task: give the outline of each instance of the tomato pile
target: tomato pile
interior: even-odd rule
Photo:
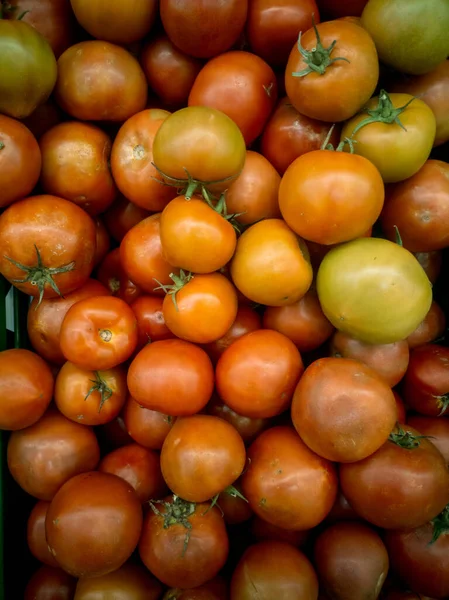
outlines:
[[[26,515],[26,545],[37,570],[25,582],[24,600],[400,600],[449,599],[449,347],[446,334],[447,301],[434,290],[444,289],[449,227],[449,2],[445,0],[12,0],[0,2],[0,274],[18,297],[27,295],[27,345],[0,351],[0,429],[7,432],[7,462],[11,480],[34,503]]]

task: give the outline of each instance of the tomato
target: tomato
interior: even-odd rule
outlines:
[[[430,417],[417,415],[413,415],[407,418],[407,424],[416,429],[423,435],[428,436],[432,443],[438,448],[448,464],[449,464],[449,420],[444,418]]]
[[[163,300],[163,312],[166,325],[175,336],[193,343],[204,344],[210,343],[220,339],[226,334],[234,322],[237,314],[238,306],[237,292],[232,284],[225,276],[218,273],[208,273],[210,274],[190,275],[173,279],[173,287],[167,288],[168,292]]]
[[[188,589],[172,588],[167,591],[162,600],[228,600],[227,587],[226,583],[219,575],[203,585]]]
[[[369,600],[376,600],[379,596],[389,570],[389,559],[387,551],[379,535],[371,528],[361,523],[350,523],[340,522],[326,529],[316,539],[314,547],[314,562],[322,589],[331,597],[337,600],[358,600],[362,598]]]
[[[317,292],[324,314],[337,329],[366,343],[385,344],[396,342],[404,339],[413,332],[429,311],[432,300],[432,292],[431,285],[426,275],[413,255],[397,244],[386,240],[375,238],[362,238],[334,247],[324,258],[317,273]]]
[[[254,545],[248,548],[241,558],[232,576],[231,585],[231,596],[233,600],[251,600],[256,597],[265,598],[288,598],[292,600],[316,600],[318,596],[318,578],[312,565],[303,553],[289,544],[278,541],[266,541]]]
[[[213,395],[207,406],[207,410],[208,414],[219,417],[227,421],[234,426],[246,444],[250,443],[264,430],[268,427],[270,420],[265,418],[252,418],[241,415],[236,412],[223,403],[217,395]]]
[[[164,185],[153,165],[153,144],[156,133],[163,121],[171,114],[165,110],[155,109],[146,109],[130,117],[121,127],[114,141],[111,157],[111,167],[115,182],[126,198],[138,206],[148,211],[161,211],[171,199],[176,195],[176,191],[169,187]]]
[[[37,107],[48,99],[55,85],[57,76],[57,66],[55,57],[48,41],[29,24],[19,20],[8,21],[0,18],[0,55],[8,56],[8,60],[3,61],[0,70],[0,112],[14,118],[21,118],[28,117]]]
[[[325,13],[329,18],[339,18],[347,16],[360,16],[368,0],[345,0],[344,3],[338,2],[334,0],[317,0],[319,9]]]
[[[60,332],[62,323],[66,314],[70,307],[80,300],[95,296],[108,295],[108,290],[99,282],[89,278],[83,285],[73,292],[62,297],[44,299],[39,305],[38,298],[34,298],[30,305],[28,312],[27,329],[28,335],[35,350],[45,359],[56,365],[61,365],[65,362],[65,358],[60,348]]]
[[[188,200],[182,195],[171,200],[161,213],[160,224],[160,232],[163,254],[165,258],[170,264],[195,273],[211,273],[218,270],[227,264],[234,254],[237,240],[235,229],[227,217],[223,203],[219,205],[208,204],[199,197],[193,197]]]
[[[253,516],[253,512],[247,501],[241,495],[241,487],[238,481],[233,483],[233,489],[226,490],[220,493],[217,503],[223,514],[223,517],[227,525],[236,525],[248,521]]]
[[[430,309],[423,321],[418,326],[413,333],[408,336],[407,341],[410,349],[412,349],[436,340],[443,335],[446,329],[446,319],[445,314],[437,302],[433,301]]]
[[[113,202],[117,191],[109,167],[109,162],[112,142],[108,135],[99,128],[93,125],[77,122],[60,123],[45,133],[40,140],[40,147],[42,154],[41,186],[46,193],[65,198],[84,208],[89,214],[94,215],[104,212]]]
[[[227,560],[229,543],[224,521],[219,510],[208,503],[197,504],[189,503],[177,497],[168,497],[165,501],[150,505],[152,509],[148,513],[144,521],[139,547],[140,557],[147,568],[165,585],[173,587],[189,588],[201,585],[216,576]]]
[[[12,476],[21,487],[29,494],[41,500],[51,500],[61,486],[72,477],[80,473],[95,469],[99,461],[100,451],[96,437],[92,429],[73,422],[54,410],[49,409],[39,421],[31,426],[13,433],[9,438],[8,447],[8,466]]]
[[[58,58],[58,79],[55,89],[55,97],[61,108],[71,116],[80,120],[88,120],[122,122],[145,108],[147,100],[147,83],[143,72],[136,58],[123,48],[105,41],[89,40],[71,46]]]
[[[106,600],[112,595],[119,595],[125,600],[157,600],[161,597],[162,589],[161,585],[147,570],[140,566],[130,563],[126,563],[115,571],[99,577],[80,579],[77,584],[74,600]]]
[[[359,111],[371,97],[377,85],[379,74],[379,68],[376,48],[370,35],[361,27],[353,23],[338,20],[321,23],[305,32],[291,50],[285,73],[286,92],[293,106],[302,114],[315,119],[331,122],[339,122],[347,120]],[[305,50],[306,58],[300,52],[300,46]]]
[[[410,353],[410,360],[408,369],[404,379],[403,393],[406,404],[420,414],[431,416],[441,416],[445,413],[449,405],[449,348],[435,344],[428,344],[415,348]]]
[[[307,31],[312,25],[312,14],[317,24],[319,20],[318,8],[315,0],[277,0],[273,2],[269,0],[253,0],[249,5],[249,9],[246,28],[246,36],[252,51],[272,65],[283,68],[286,64],[292,47],[297,42],[298,32]]]
[[[371,99],[360,113],[348,121],[343,127],[341,134],[341,139],[348,137],[355,141],[354,148],[355,153],[368,159],[375,165],[386,183],[400,182],[410,177],[419,171],[429,157],[435,139],[436,123],[432,110],[422,101],[407,94],[388,94],[382,89],[380,95]]]
[[[206,106],[225,112],[239,127],[248,146],[261,134],[277,100],[277,82],[274,72],[268,64],[256,55],[243,51],[232,51],[220,55],[210,60],[202,69],[197,76],[190,92],[188,102],[188,106]]]
[[[167,435],[175,421],[175,418],[150,409],[147,409],[140,405],[129,395],[123,411],[124,423],[126,430],[133,440],[144,447],[156,450],[160,450]]]
[[[45,519],[50,502],[38,501],[34,506],[27,520],[27,542],[29,550],[34,557],[42,563],[52,567],[57,567],[59,566],[55,558],[49,551],[45,536]]]
[[[161,471],[159,456],[156,452],[145,448],[137,444],[129,444],[115,450],[103,457],[98,467],[99,472],[109,473],[116,475],[129,483],[135,491],[141,503],[145,503],[154,498],[158,498],[165,494],[167,490]]]
[[[241,479],[242,490],[255,514],[272,524],[290,530],[308,530],[322,522],[333,506],[337,493],[337,476],[335,467],[332,463],[317,455],[308,448],[292,427],[278,426],[261,433],[248,450],[249,465]]]
[[[442,251],[434,251],[432,252],[420,252],[414,253],[418,261],[426,273],[431,283],[435,283],[439,276],[441,271],[442,265]]]
[[[32,425],[40,419],[48,407],[53,396],[54,378],[50,368],[40,356],[26,349],[11,349],[0,352],[0,430],[19,430]]]
[[[394,397],[395,397],[398,415],[397,419],[398,423],[405,423],[406,421],[407,412],[405,404],[401,396],[394,390],[393,391]]]
[[[303,363],[299,352],[291,340],[279,332],[261,329],[242,336],[226,349],[219,359],[216,368],[216,389],[222,401],[239,414],[253,418],[268,418],[280,414],[289,407],[295,387],[304,369]]]
[[[186,416],[195,414],[204,408],[212,395],[214,383],[214,374],[212,364],[205,351],[191,343],[180,339],[169,339],[151,343],[144,347],[133,360],[128,371],[128,388],[131,395],[137,402],[146,408],[161,412],[165,415],[176,416]]]
[[[395,226],[399,230],[404,247],[413,252],[429,252],[443,249],[449,245],[449,163],[437,160],[428,160],[417,173],[408,179],[396,185],[387,196],[381,219],[382,228],[389,239],[395,240]]]
[[[175,112],[165,119],[156,134],[153,147],[153,160],[158,171],[167,182],[179,188],[188,187],[187,198],[191,196],[198,182],[206,185],[211,191],[220,192],[228,188],[230,183],[239,175],[245,162],[246,148],[244,139],[236,123],[220,110],[202,106],[190,106]]]
[[[442,62],[434,69],[428,73],[408,78],[403,81],[398,81],[393,87],[393,91],[410,94],[418,97],[426,103],[433,111],[436,121],[436,134],[434,142],[434,146],[438,146],[449,141],[449,104],[448,100],[449,84],[449,59]]]
[[[81,368],[93,370],[108,370],[126,361],[133,353],[137,345],[137,322],[131,309],[122,299],[111,297],[98,296],[79,301],[70,308],[65,317],[61,327],[60,338],[60,347],[66,359]]]
[[[95,253],[94,262],[95,268],[99,265],[108,253],[110,250],[110,246],[111,242],[108,230],[107,230],[102,218],[98,217],[95,219],[96,233],[96,249]]]
[[[61,569],[47,566],[41,566],[33,575],[29,581],[25,591],[24,600],[47,600],[50,598],[56,600],[73,600],[76,586],[77,580]]]
[[[104,221],[109,232],[116,241],[120,242],[129,230],[151,214],[144,209],[129,201],[124,196],[120,195],[110,208],[103,215]]]
[[[0,244],[2,251],[0,258],[0,271],[7,280],[24,293],[41,298],[52,298],[70,293],[85,283],[92,271],[96,244],[96,232],[94,222],[81,208],[66,200],[50,195],[38,195],[16,202],[5,210],[0,217]]]
[[[2,189],[2,195],[0,201],[0,207],[6,207],[30,194],[38,181],[42,162],[39,146],[35,138],[29,129],[20,122],[0,114],[0,185]]]
[[[327,245],[341,243],[361,236],[375,223],[381,212],[384,201],[384,186],[380,174],[370,161],[354,154],[324,150],[317,150],[300,156],[289,166],[282,179],[279,190],[279,206],[283,217],[289,227],[304,239]]]
[[[109,290],[110,294],[130,304],[140,297],[142,290],[131,281],[130,281],[122,266],[119,248],[115,248],[106,255],[101,263],[98,267],[96,275],[98,280]]]
[[[29,128],[37,140],[47,131],[59,123],[63,120],[63,113],[51,96],[45,103],[41,104],[27,117],[21,120],[24,125]]]
[[[95,38],[122,45],[130,44],[139,40],[148,34],[155,20],[157,13],[157,0],[150,0],[145,2],[135,1],[125,7],[120,1],[108,2],[107,9],[101,0],[71,0],[71,5],[76,18],[83,28]]]
[[[269,306],[281,306],[295,303],[304,296],[310,287],[313,275],[307,248],[304,242],[280,219],[267,219],[251,225],[239,238],[235,254],[231,263],[231,273],[234,284],[246,297],[255,302]]]
[[[363,362],[381,376],[390,387],[396,386],[402,379],[407,369],[409,361],[409,347],[408,342],[404,340],[390,344],[385,344],[375,345],[362,342],[344,333],[337,331],[331,339],[330,348],[330,355],[334,357],[350,358]]]
[[[339,490],[334,504],[332,508],[325,521],[327,524],[332,523],[346,522],[353,521],[362,521],[361,517],[357,514],[341,491]]]
[[[163,26],[173,44],[188,55],[200,58],[209,58],[217,55],[229,49],[238,39],[244,27],[247,15],[248,5],[247,0],[225,0],[218,3],[208,0],[160,0],[160,14]]]
[[[399,71],[415,74],[422,74],[430,71],[446,59],[449,54],[449,41],[446,34],[449,27],[449,5],[443,0],[432,0],[424,4],[419,0],[397,0],[393,3],[388,0],[369,0],[362,14],[361,24],[373,38],[381,61]]]
[[[294,546],[301,547],[305,545],[309,537],[309,531],[295,531],[288,529],[283,529],[270,523],[269,523],[256,515],[251,519],[251,535],[258,541],[267,541],[271,540],[288,543]]]
[[[310,289],[302,298],[293,304],[279,307],[267,307],[263,316],[263,327],[267,329],[273,329],[283,334],[293,341],[301,353],[315,350],[321,346],[331,336],[334,329],[332,325],[324,315],[321,308],[316,291]]]
[[[160,233],[160,212],[144,219],[131,228],[123,238],[120,247],[120,258],[123,269],[130,279],[146,293],[163,295],[163,290],[158,289],[161,284],[166,285],[171,284],[170,274],[177,271],[168,262],[163,255]]]
[[[132,487],[124,480],[114,475],[92,471],[75,476],[63,485],[52,500],[46,517],[46,536],[50,550],[65,571],[77,577],[97,577],[115,571],[127,561],[136,547],[139,539],[142,527],[142,512],[139,500]]]
[[[202,67],[202,62],[178,49],[166,35],[158,35],[149,41],[142,50],[140,57],[141,64],[151,89],[153,90],[166,106],[180,108],[186,105],[190,91],[197,76]]]
[[[370,456],[355,463],[340,464],[340,483],[343,492],[352,506],[362,518],[377,526],[386,529],[394,529],[419,527],[435,517],[445,507],[449,500],[449,473],[444,459],[440,452],[428,439],[421,437],[419,432],[408,425],[400,425],[380,449]],[[412,480],[415,485],[409,485]]]
[[[342,463],[360,461],[379,449],[387,440],[397,420],[397,409],[395,400],[389,385],[375,370],[359,361],[348,358],[331,358],[318,359],[308,367],[295,390],[291,407],[293,424],[304,442],[317,454],[332,461]]]
[[[159,297],[150,295],[148,296],[141,296],[131,303],[131,307],[137,319],[138,337],[138,342],[137,349],[140,350],[147,344],[152,342],[171,338],[175,337],[165,324],[163,312],[163,299]]]

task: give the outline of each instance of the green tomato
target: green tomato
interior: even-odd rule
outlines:
[[[38,31],[28,24],[19,20],[0,20],[0,112],[14,118],[24,118],[28,116],[41,104],[46,101],[51,93],[56,82],[57,74],[57,63],[53,52],[48,42]]]
[[[317,291],[324,314],[337,329],[366,343],[377,344],[393,343],[407,338],[423,320],[429,311],[432,300],[432,289],[430,281],[414,255],[399,245],[388,240],[373,238],[362,238],[337,246],[329,251],[321,263],[317,276]]]
[[[369,0],[362,14],[361,21],[364,28],[370,33],[373,38],[381,61],[403,72],[413,74],[422,74],[431,71],[449,56],[449,0]]]

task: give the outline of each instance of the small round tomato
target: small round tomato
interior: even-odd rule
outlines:
[[[196,504],[187,502],[175,496],[167,498],[162,502],[150,504],[151,508],[144,521],[139,547],[140,558],[146,567],[166,586],[188,588],[198,586],[208,581],[217,575],[226,562],[228,556],[229,542],[224,520],[219,510],[208,503]]]
[[[122,413],[126,430],[131,438],[140,445],[146,448],[157,450],[161,449],[164,441],[174,423],[177,418],[166,415],[160,412],[145,408],[137,403],[131,396],[129,396]]]
[[[409,251],[390,241],[377,238],[362,238],[334,247],[325,256],[319,268],[317,276],[317,292],[324,314],[337,329],[366,343],[379,344],[387,344],[403,340],[413,332],[429,311],[432,300],[432,289],[428,278],[416,259]]]
[[[73,600],[77,582],[77,580],[61,569],[47,566],[41,566],[32,576],[28,582],[24,594],[24,600],[44,600],[48,598],[58,598],[58,600]]]
[[[255,539],[257,541],[267,541],[271,540],[276,541],[285,542],[297,547],[303,547],[306,543],[309,537],[309,531],[295,531],[288,529],[284,529],[274,525],[255,515],[251,521],[251,534]]]
[[[51,369],[40,356],[26,349],[11,349],[0,352],[0,430],[19,430],[32,425],[40,419],[47,409],[53,396],[54,384],[54,379]]]
[[[175,337],[166,325],[163,313],[163,299],[157,296],[143,295],[132,302],[131,307],[136,317],[138,332],[138,342],[137,349],[141,350],[146,344],[157,341]]]
[[[29,550],[34,557],[42,563],[52,567],[57,567],[59,566],[54,556],[50,553],[45,536],[45,521],[48,508],[50,503],[45,501],[38,501],[33,508],[29,515],[27,522],[27,542]]]
[[[442,251],[434,251],[432,252],[420,252],[414,253],[415,256],[425,272],[431,283],[434,284],[437,280],[441,272],[442,264]]]
[[[285,82],[287,95],[296,109],[302,114],[315,119],[331,122],[339,122],[347,120],[359,111],[371,97],[377,85],[379,74],[379,65],[375,45],[370,35],[361,27],[351,22],[337,20],[318,24],[301,35],[291,51],[285,71]]]
[[[138,498],[132,487],[124,480],[112,474],[93,471],[75,476],[63,485],[52,500],[46,517],[46,536],[50,550],[65,571],[77,577],[97,577],[115,571],[128,560],[138,543],[142,527],[142,509]]]
[[[45,133],[41,138],[39,143],[42,154],[41,186],[46,193],[65,198],[80,206],[91,215],[97,215],[105,211],[114,201],[117,191],[110,169],[109,164],[112,143],[110,137],[98,127],[90,124],[73,121],[57,125]]]
[[[234,284],[246,297],[255,302],[269,306],[281,306],[295,303],[309,290],[313,275],[306,244],[280,219],[267,219],[250,226],[239,238],[235,254],[231,263],[231,274]]]
[[[248,450],[249,465],[241,478],[242,491],[256,515],[273,524],[285,529],[296,530],[309,530],[323,521],[333,506],[337,493],[337,475],[335,465],[311,451],[301,439],[292,427],[278,426],[261,433]]]
[[[225,420],[231,424],[238,432],[246,444],[251,444],[259,434],[268,427],[271,419],[265,418],[254,418],[241,415],[233,410],[221,401],[215,393],[207,406],[207,413]]]
[[[143,567],[129,562],[113,572],[99,577],[89,578],[83,578],[78,581],[74,600],[107,600],[108,596],[115,595],[125,600],[160,600],[162,591],[162,584]]]
[[[128,388],[132,397],[141,405],[152,410],[161,412],[165,415],[176,416],[186,416],[195,414],[204,408],[211,397],[214,385],[214,373],[212,363],[204,350],[189,342],[178,339],[169,339],[151,343],[144,347],[133,360],[128,371]]]
[[[413,415],[407,418],[407,424],[419,431],[423,436],[428,436],[434,445],[438,448],[445,459],[447,464],[449,465],[449,419],[416,415]]]
[[[146,218],[150,216],[149,212],[133,203],[128,201],[125,197],[119,194],[118,198],[108,210],[104,213],[103,218],[108,231],[113,238],[118,242],[120,242],[129,230]]]
[[[423,321],[418,326],[413,333],[408,336],[406,340],[410,349],[432,342],[436,340],[443,335],[446,329],[446,317],[444,312],[437,302],[433,301],[430,309]]]
[[[446,413],[449,406],[449,348],[435,344],[427,344],[416,348],[410,352],[410,362],[404,380],[403,393],[406,404],[420,414],[431,416],[440,416]]]
[[[73,45],[64,52],[58,60],[58,78],[55,90],[55,98],[63,110],[76,119],[83,120],[122,122],[145,108],[147,100],[147,83],[143,72],[136,58],[129,52],[123,48],[105,41],[89,40]]]
[[[160,234],[163,254],[166,260],[172,265],[196,273],[211,273],[220,269],[230,261],[235,251],[237,240],[235,228],[227,218],[225,206],[221,201],[216,206],[207,204],[201,197],[193,197],[188,200],[182,194],[169,202],[162,212],[160,219]]]
[[[137,324],[133,311],[124,301],[118,298],[97,296],[79,301],[70,308],[65,317],[61,327],[60,338],[61,349],[67,360],[84,369],[104,370],[111,369],[127,360],[133,353],[137,345]]]
[[[444,458],[431,441],[421,436],[419,432],[408,425],[401,424],[394,431],[387,442],[372,455],[358,462],[341,464],[339,470],[342,491],[351,505],[363,519],[379,527],[386,529],[410,529],[421,526],[438,515],[449,502],[449,472]],[[412,480],[415,485],[409,485]]]
[[[39,421],[31,426],[11,434],[8,444],[8,466],[11,474],[18,484],[30,495],[43,500],[51,500],[60,487],[67,481],[77,474],[95,469],[99,461],[100,453],[98,442],[92,429],[73,422],[54,410],[49,409]]]
[[[141,289],[130,280],[124,270],[121,262],[120,249],[116,248],[107,253],[98,267],[96,273],[97,278],[109,291],[111,295],[119,298],[129,304],[139,298],[142,292]]]
[[[96,249],[95,253],[94,262],[95,267],[97,267],[105,257],[109,251],[111,242],[110,238],[109,233],[102,219],[98,217],[95,219],[96,231]]]

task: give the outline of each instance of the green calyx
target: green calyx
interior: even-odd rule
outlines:
[[[385,90],[381,90],[378,99],[378,104],[376,108],[370,109],[365,108],[362,112],[366,113],[368,117],[362,120],[355,128],[352,133],[352,137],[362,128],[372,123],[397,124],[405,131],[408,131],[406,129],[400,120],[400,116],[416,98],[414,97],[409,100],[403,107],[395,108],[388,94]]]
[[[226,220],[229,221],[239,235],[242,231],[243,227],[236,219],[240,216],[244,214],[244,212],[238,213],[228,214],[227,209],[225,193],[221,194],[221,196],[217,199],[210,194],[206,188],[202,185],[202,196],[207,205],[221,216]]]
[[[449,394],[444,394],[446,395],[438,396],[436,398],[436,402],[439,409],[440,407],[440,412],[438,416],[442,416],[447,410],[449,406]]]
[[[391,433],[388,439],[391,442],[404,449],[411,450],[419,447],[422,439],[429,439],[431,436],[416,435],[409,431],[404,430],[399,423],[396,428],[396,432]]]
[[[248,501],[244,495],[236,488],[232,485],[230,485],[222,492],[214,496],[211,501],[211,504],[203,514],[207,514],[213,507],[217,506],[223,514],[223,512],[219,504],[219,499],[222,494],[227,494],[234,498],[239,498],[248,504]]]
[[[330,139],[332,135],[333,131],[335,127],[335,123],[330,129],[321,147],[321,150],[325,150],[341,152],[343,151],[346,145],[348,145],[350,154],[354,154],[354,144],[358,142],[350,137],[346,137],[340,142],[336,148],[330,143]]]
[[[196,507],[195,503],[185,501],[174,494],[172,502],[153,500],[149,502],[152,511],[164,521],[163,526],[165,530],[175,525],[180,525],[186,529],[186,533],[183,547],[182,556],[184,556],[187,550],[192,528],[189,518],[195,513]],[[157,504],[162,505],[164,509],[162,513],[156,506]]]
[[[429,545],[434,544],[439,538],[443,534],[449,532],[449,505],[447,505],[440,514],[431,521],[433,526],[433,535]]]
[[[94,370],[95,379],[91,379],[90,381],[93,385],[89,390],[84,399],[85,401],[89,398],[92,393],[97,392],[100,394],[100,402],[98,412],[100,413],[105,402],[112,396],[113,392],[111,388],[110,389],[105,380],[101,378],[100,372]]]
[[[167,294],[171,295],[176,311],[179,311],[176,295],[194,276],[191,272],[186,272],[181,269],[179,275],[173,273],[169,274],[174,284],[165,285],[155,279],[155,281],[159,284],[155,291],[161,289]]]

